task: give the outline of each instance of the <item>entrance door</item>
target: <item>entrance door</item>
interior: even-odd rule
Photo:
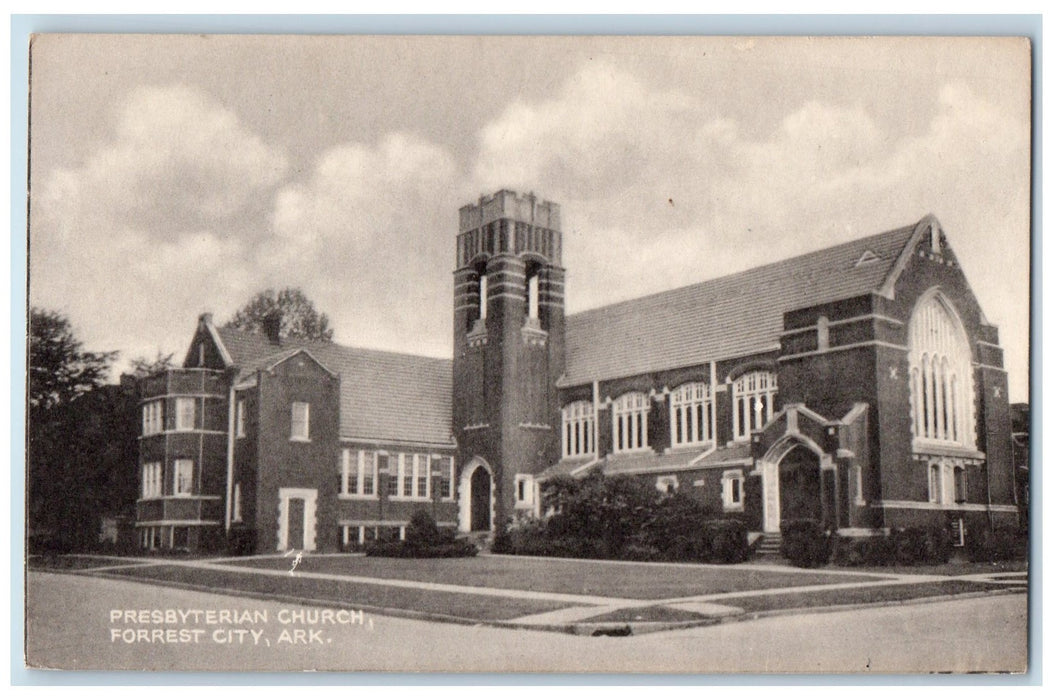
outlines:
[[[779,485],[780,519],[787,520],[812,519],[820,522],[823,518],[821,494],[821,473],[819,457],[809,450],[798,445],[785,455],[779,465]]]
[[[306,549],[305,544],[305,500],[301,498],[290,498],[288,502],[288,531],[287,540],[289,549],[296,549],[301,550]]]
[[[477,467],[472,475],[471,480],[471,497],[470,530],[475,531],[489,531],[491,527],[491,482],[489,474],[483,467]]]

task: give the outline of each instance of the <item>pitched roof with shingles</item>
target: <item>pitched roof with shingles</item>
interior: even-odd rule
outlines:
[[[451,444],[452,360],[344,346],[335,343],[284,341],[281,346],[272,345],[262,334],[218,327],[218,334],[237,367],[243,372],[263,368],[299,349],[305,349],[325,368],[341,377],[340,437],[376,441]]]
[[[574,314],[566,318],[566,370],[561,385],[567,386],[749,355],[777,348],[785,311],[846,299],[880,289],[915,230],[916,224],[908,226],[708,281]],[[869,250],[868,261],[857,264]]]

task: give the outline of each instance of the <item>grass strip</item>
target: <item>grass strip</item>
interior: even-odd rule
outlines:
[[[108,572],[110,576],[142,581],[185,584],[248,594],[280,595],[329,602],[336,606],[353,608],[363,606],[404,610],[480,620],[500,620],[564,608],[566,604],[558,602],[530,600],[389,587],[388,586],[288,576],[261,575],[250,572],[241,573],[175,566],[160,565]]]
[[[722,602],[742,608],[746,613],[776,610],[901,601],[936,596],[983,592],[1005,589],[1001,586],[967,581],[951,580],[916,584],[843,589],[737,597]],[[720,599],[709,602],[721,603]]]
[[[482,557],[463,559],[400,559],[351,556],[308,556],[297,565],[297,570],[318,573],[420,581],[480,587],[654,600],[743,591],[846,582],[846,576],[801,570],[772,571],[716,566],[704,567],[614,563],[585,560],[538,559],[530,557]],[[223,561],[230,565],[273,570],[288,570],[292,564],[289,558],[276,557]]]

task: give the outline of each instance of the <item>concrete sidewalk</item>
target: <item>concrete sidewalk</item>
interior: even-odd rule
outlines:
[[[294,569],[290,558],[290,570],[258,568],[237,563],[251,560],[287,558],[281,554],[257,556],[242,560],[229,558],[192,560],[184,559],[129,558],[126,563],[72,570],[76,574],[108,573],[148,566],[172,566],[269,577],[286,577],[333,581],[447,593],[563,603],[566,607],[505,620],[504,624],[543,628],[571,625],[610,613],[635,608],[671,608],[697,615],[700,620],[720,620],[742,615],[743,609],[734,605],[736,599],[879,587],[902,586],[957,580],[1011,586],[1026,585],[1026,571],[989,573],[957,576],[825,570],[821,573],[845,577],[845,582],[752,589],[656,599],[629,598],[430,582],[426,581],[303,571]],[[695,563],[668,563],[603,561],[604,564],[641,567],[653,566],[694,568],[702,572],[713,569],[732,569],[784,573],[812,573],[792,566],[747,564],[722,565]],[[567,563],[566,559],[532,556],[531,560]],[[504,559],[511,555],[481,555]]]

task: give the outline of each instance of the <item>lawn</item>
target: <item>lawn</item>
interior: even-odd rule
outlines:
[[[1005,586],[964,581],[949,580],[916,584],[829,590],[729,598],[712,602],[740,607],[747,613],[756,612],[853,604],[871,604],[883,602],[903,601],[918,598],[969,593],[982,593],[1005,589]]]
[[[830,566],[828,570],[856,571],[879,574],[909,574],[958,576],[1010,572],[1027,572],[1028,566],[1027,561],[1015,561],[991,563],[959,561],[953,561],[946,564],[934,565],[921,565],[911,566],[897,565],[881,567],[877,566],[847,567]]]
[[[317,604],[348,608],[368,607],[412,611],[446,616],[453,618],[483,620],[502,620],[566,607],[565,603],[411,589],[329,580],[312,579],[199,569],[182,566],[156,565],[107,572],[107,576],[197,588],[204,588],[214,592],[269,596],[287,596]]]
[[[493,556],[453,559],[404,559],[352,556],[308,556],[296,568],[302,571],[387,579],[399,579],[494,588],[640,599],[664,599],[749,590],[870,580],[866,578],[800,570],[778,572],[727,566],[686,566],[634,563],[630,564],[587,560],[540,559],[531,557]],[[291,559],[277,556],[273,558],[224,560],[225,564],[257,568],[289,570]],[[874,574],[875,581],[884,572]]]
[[[130,560],[116,557],[88,555],[74,556],[58,554],[54,555],[30,555],[27,560],[27,567],[32,570],[62,571],[81,570],[100,567],[126,565],[130,563]]]

